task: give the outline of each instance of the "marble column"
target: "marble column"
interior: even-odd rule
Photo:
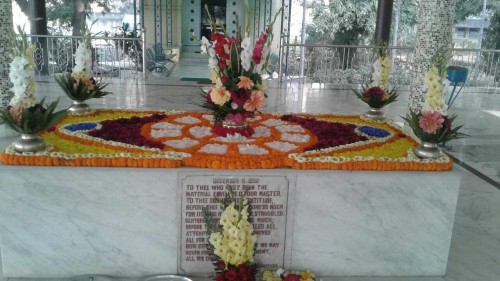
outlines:
[[[0,108],[4,108],[8,103],[12,96],[12,94],[9,89],[10,89],[11,85],[8,74],[9,70],[11,48],[12,44],[11,45],[10,31],[12,27],[12,0],[0,0]]]
[[[414,112],[419,112],[425,100],[423,88],[424,84],[423,78],[431,63],[431,59],[439,48],[447,46],[451,46],[453,21],[454,17],[456,0],[420,0],[419,9],[417,13],[417,19],[418,23],[417,30],[417,37],[415,46],[414,63],[413,73],[412,77],[415,77],[410,86],[409,109]]]

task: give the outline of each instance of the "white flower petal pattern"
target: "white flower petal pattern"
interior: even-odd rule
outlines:
[[[287,124],[287,122],[277,119],[269,119],[260,123],[262,124],[269,127],[273,127]]]
[[[182,135],[182,131],[178,129],[162,129],[158,130],[152,130],[151,133],[151,137],[155,138],[170,137],[177,137]]]
[[[282,152],[288,152],[297,148],[297,145],[286,142],[274,141],[275,142],[271,142],[265,143],[265,145],[275,150]]]
[[[241,145],[238,145],[239,151],[240,154],[255,155],[264,155],[269,154],[269,151],[256,145],[243,144],[239,144]]]
[[[304,131],[303,127],[302,127],[299,125],[280,125],[275,127],[277,128],[276,129],[281,132],[283,133],[288,132],[292,132],[303,133]]]
[[[271,135],[271,131],[268,127],[260,126],[255,128],[254,129],[254,134],[252,136],[253,138],[266,137],[270,137]]]
[[[199,141],[188,138],[184,138],[181,140],[173,140],[165,141],[164,144],[171,147],[178,148],[186,148],[194,146],[200,143],[199,142]]]
[[[281,136],[281,140],[289,141],[291,142],[302,143],[307,142],[310,140],[310,136],[308,135],[299,134],[295,134],[283,133]]]
[[[218,154],[223,155],[227,153],[227,145],[223,144],[208,144],[204,146],[198,151],[212,154]]]
[[[151,126],[152,129],[175,129],[180,130],[184,127],[181,125],[174,124],[167,122],[160,122]]]
[[[197,138],[202,138],[206,136],[208,136],[212,134],[212,129],[209,127],[200,126],[196,126],[189,129],[190,134]]]
[[[184,124],[196,124],[202,122],[197,118],[189,116],[184,116],[186,117],[183,117],[175,119],[176,122]]]

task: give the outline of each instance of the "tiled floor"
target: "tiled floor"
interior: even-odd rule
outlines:
[[[500,91],[490,90],[469,89],[459,96],[450,112],[459,114],[456,124],[464,124],[464,131],[473,137],[451,142],[451,154],[468,169],[462,168],[462,180],[449,258],[447,273],[446,277],[415,277],[411,278],[397,277],[386,278],[358,277],[340,277],[327,280],[350,281],[434,281],[438,280],[455,281],[500,281],[500,124]],[[177,65],[168,79],[160,79],[152,77],[146,80],[113,80],[107,89],[115,93],[100,100],[90,100],[91,107],[99,108],[184,110],[199,111],[199,94],[201,85],[190,82],[179,82],[180,77],[206,77],[209,72],[194,59],[186,64]],[[296,81],[279,84],[275,81],[270,81],[268,93],[269,97],[265,112],[295,112],[324,113],[331,112],[349,114],[366,111],[366,106],[355,98],[350,90]],[[47,96],[49,100],[61,97],[60,107],[67,107],[71,104],[64,96],[53,81],[37,83],[37,92],[39,96]],[[400,116],[405,114],[408,93],[404,91],[398,101],[386,109],[386,115],[398,121],[402,121]],[[0,146],[4,147],[16,138],[0,138]]]

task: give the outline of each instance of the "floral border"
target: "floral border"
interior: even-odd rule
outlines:
[[[442,158],[431,160],[421,160],[411,152],[418,142],[412,134],[404,132],[399,126],[389,120],[385,123],[369,123],[356,115],[312,114],[292,114],[297,117],[314,118],[321,121],[349,123],[358,126],[371,126],[388,131],[389,136],[334,147],[302,152],[300,147],[288,153],[272,151],[266,155],[237,155],[229,149],[226,155],[211,154],[194,150],[170,148],[166,150],[136,146],[104,140],[64,129],[68,125],[80,122],[92,122],[137,116],[145,116],[161,112],[168,117],[175,115],[202,118],[207,113],[172,111],[168,112],[127,110],[99,110],[87,115],[69,116],[58,123],[55,127],[45,131],[40,134],[50,144],[48,149],[39,153],[23,154],[15,152],[11,146],[7,147],[0,156],[0,160],[5,164],[14,165],[61,166],[127,167],[152,167],[156,168],[197,167],[217,169],[254,169],[265,168],[323,169],[340,170],[402,170],[441,171],[450,170],[453,166],[453,161],[445,154]],[[264,121],[273,118],[278,119],[285,114],[261,114]],[[63,152],[62,142],[68,142],[67,146],[75,147],[76,152]],[[280,141],[280,137],[273,134],[267,141]],[[256,139],[253,143],[263,147],[263,142]],[[307,132],[311,136],[308,144],[315,141],[315,136]],[[242,144],[232,143],[231,149]],[[200,141],[209,140],[201,137]],[[141,134],[146,133],[141,129]],[[75,143],[81,144],[80,148]],[[183,129],[183,135],[187,130]]]

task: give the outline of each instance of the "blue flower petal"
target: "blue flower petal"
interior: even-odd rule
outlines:
[[[387,131],[382,129],[376,128],[369,126],[362,126],[357,129],[362,133],[368,136],[373,137],[383,138],[391,135],[391,133]]]
[[[72,132],[81,131],[88,131],[96,128],[97,127],[97,123],[83,122],[84,123],[80,123],[68,125],[63,128],[67,130],[68,130]]]

